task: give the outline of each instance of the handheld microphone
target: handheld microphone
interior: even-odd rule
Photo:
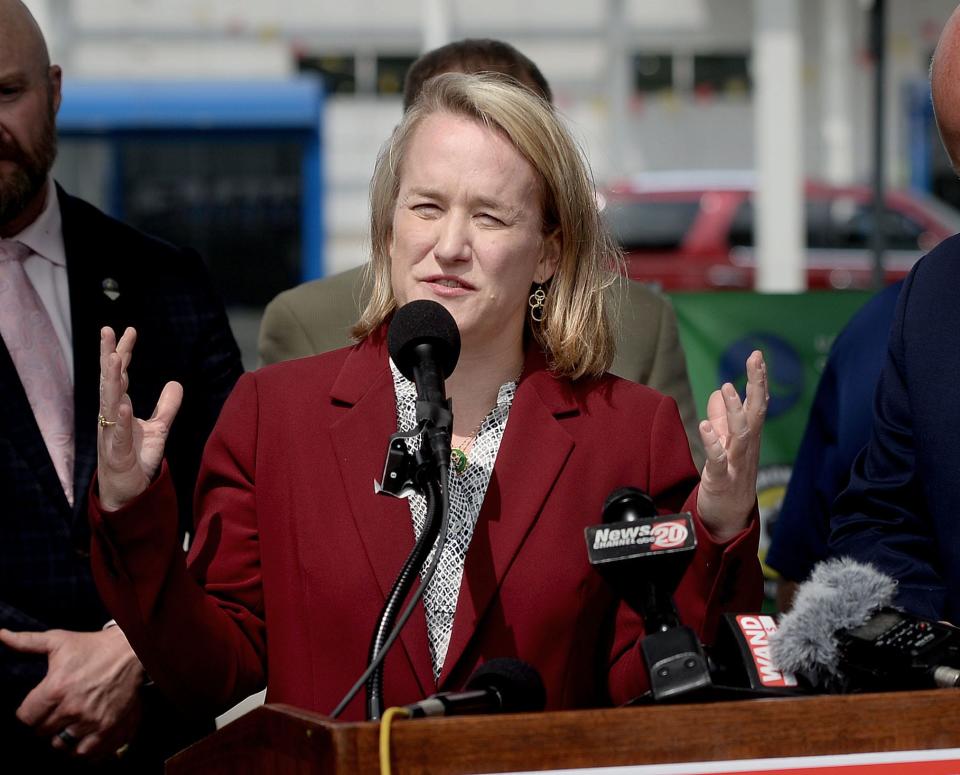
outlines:
[[[696,538],[693,520],[689,513],[657,516],[651,496],[636,488],[626,487],[614,491],[606,499],[603,510],[603,525],[585,528],[585,536],[589,561],[607,580],[625,602],[644,619],[646,634],[640,645],[650,679],[651,692],[655,700],[666,699],[710,687],[711,681],[707,660],[696,634],[688,627],[681,625],[672,597],[696,550]]]
[[[648,633],[680,626],[672,597],[696,550],[695,528],[690,513],[658,516],[650,495],[635,487],[624,487],[613,491],[605,501],[602,514],[603,524],[586,528],[585,535],[589,561],[611,584],[626,602],[643,617]]]
[[[464,691],[439,693],[417,703],[405,706],[413,718],[473,714],[537,712],[545,708],[546,694],[542,679],[534,668],[521,660],[510,658],[497,658],[487,662],[475,671],[468,681]]]
[[[801,675],[814,686],[836,691],[954,687],[960,685],[960,631],[946,625],[892,608],[896,582],[873,567],[847,558],[822,561],[814,569],[809,580],[799,587],[792,610],[783,616],[778,631],[770,637],[771,654],[777,666]]]

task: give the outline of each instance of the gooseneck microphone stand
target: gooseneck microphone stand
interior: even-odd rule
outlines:
[[[411,431],[391,434],[382,482],[376,484],[376,493],[404,499],[417,492],[426,498],[426,518],[421,534],[403,566],[386,600],[374,630],[368,654],[368,667],[344,698],[331,713],[332,718],[338,716],[361,687],[366,685],[366,711],[368,720],[380,719],[383,708],[383,660],[425,591],[437,568],[447,537],[449,525],[449,498],[447,484],[449,480],[450,440],[453,417],[449,399],[441,401],[418,400],[416,407],[417,426]],[[399,616],[400,608],[425,564],[432,548],[434,555],[416,590]],[[420,436],[420,447],[413,454],[408,450],[407,441]]]
[[[454,371],[460,350],[460,335],[453,316],[438,302],[422,299],[410,302],[397,310],[388,328],[387,343],[391,358],[402,374],[416,384],[415,427],[412,431],[394,433],[390,438],[382,483],[375,482],[375,493],[403,498],[417,492],[425,498],[427,507],[426,519],[420,535],[391,589],[373,633],[366,670],[331,713],[332,718],[338,716],[363,685],[367,687],[367,719],[380,719],[383,703],[383,661],[431,580],[439,564],[449,529],[449,479],[453,416],[450,399],[446,398],[444,381]],[[432,551],[433,557],[412,596],[410,591]],[[421,441],[414,452],[409,451],[414,439]],[[398,616],[401,606],[409,594],[410,599]]]
[[[398,612],[425,563],[431,549],[436,546],[434,562],[423,579],[417,594],[408,607],[411,611],[431,579],[446,540],[447,515],[449,507],[446,482],[449,476],[449,428],[452,424],[452,414],[449,420],[442,418],[441,422],[450,424],[447,428],[439,427],[427,419],[417,427],[425,426],[420,449],[410,459],[404,439],[405,434],[396,434],[392,437],[384,477],[385,482],[391,481],[390,463],[395,449],[399,454],[399,467],[412,473],[410,478],[403,481],[404,497],[411,489],[426,498],[426,517],[420,536],[402,568],[385,602],[373,634],[368,655],[368,664],[375,666],[366,683],[367,719],[378,720],[382,715],[383,677],[383,658],[377,659],[389,648],[388,639],[393,629],[401,630],[407,617],[398,622]],[[433,449],[439,446],[441,455],[446,445],[447,454],[439,460]],[[390,494],[385,483],[381,488],[381,493]]]

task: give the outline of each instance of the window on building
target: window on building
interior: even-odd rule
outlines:
[[[355,57],[351,55],[333,55],[329,56],[301,56],[298,61],[298,71],[303,72],[312,72],[320,75],[324,83],[327,94],[351,94],[356,93],[356,68]]]
[[[749,71],[749,57],[745,54],[725,54],[695,54],[693,61],[693,84],[695,93],[703,95],[722,94],[726,95],[747,94],[751,88],[751,81]]]
[[[633,57],[632,64],[633,83],[635,91],[642,93],[648,93],[669,90],[673,88],[673,74],[672,59],[671,55],[647,54],[638,54]]]
[[[126,139],[118,145],[121,182],[118,209],[124,220],[149,233],[160,235],[174,243],[196,248],[207,262],[227,305],[260,306],[300,280],[301,242],[302,145],[294,139],[242,139],[225,136],[217,140],[183,140],[176,143],[147,137]]]
[[[416,55],[378,55],[376,62],[376,90],[378,94],[402,94],[406,73],[417,57]]]

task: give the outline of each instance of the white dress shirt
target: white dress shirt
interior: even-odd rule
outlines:
[[[460,474],[451,469],[448,485],[449,497],[449,526],[448,537],[435,574],[422,596],[435,681],[440,676],[450,642],[467,553],[491,477],[517,387],[517,379],[500,386],[496,404],[480,425],[468,453],[468,466]],[[404,377],[391,359],[390,364],[393,375],[398,417],[398,431],[411,431],[416,425],[416,386]],[[416,539],[420,537],[426,522],[427,513],[426,500],[422,495],[415,493],[408,498]],[[419,437],[407,440],[408,449],[412,452],[420,445]],[[426,559],[421,575],[431,563],[434,553],[432,549]]]

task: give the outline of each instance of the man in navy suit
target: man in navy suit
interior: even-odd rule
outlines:
[[[960,623],[960,456],[956,437],[960,426],[960,405],[956,390],[960,358],[960,234],[943,242],[915,266],[901,290],[875,403],[875,416],[871,440],[854,463],[850,484],[834,506],[830,551],[872,563],[898,581],[898,603],[918,614]],[[960,161],[960,9],[956,10],[946,24],[934,56],[931,79],[934,108],[941,137],[956,170]]]
[[[27,760],[44,771],[88,770],[88,761],[110,757],[98,766],[106,771],[143,771],[136,740],[126,761],[116,761],[109,755],[131,741],[138,721],[152,706],[142,703],[143,670],[121,630],[111,622],[94,586],[89,565],[87,493],[96,463],[99,331],[104,326],[137,328],[141,353],[131,394],[136,412],[149,412],[167,379],[185,382],[190,415],[181,417],[166,443],[181,509],[181,530],[189,529],[192,491],[202,449],[223,402],[242,371],[239,352],[220,303],[198,256],[147,236],[112,219],[58,187],[49,175],[56,154],[55,117],[60,101],[61,68],[51,65],[41,31],[25,6],[16,0],[0,0],[0,239],[17,251],[25,273],[48,315],[72,377],[67,405],[73,401],[72,484],[55,462],[7,333],[0,342],[0,755],[4,762]],[[142,726],[165,726],[163,718]],[[151,756],[141,744],[140,755]]]
[[[773,532],[765,563],[780,574],[777,589],[777,606],[782,612],[790,607],[798,584],[806,580],[814,566],[829,555],[830,516],[835,499],[848,485],[853,461],[869,440],[873,424],[873,399],[887,352],[887,341],[903,281],[888,286],[873,297],[853,316],[834,341],[816,391],[807,424]]]

